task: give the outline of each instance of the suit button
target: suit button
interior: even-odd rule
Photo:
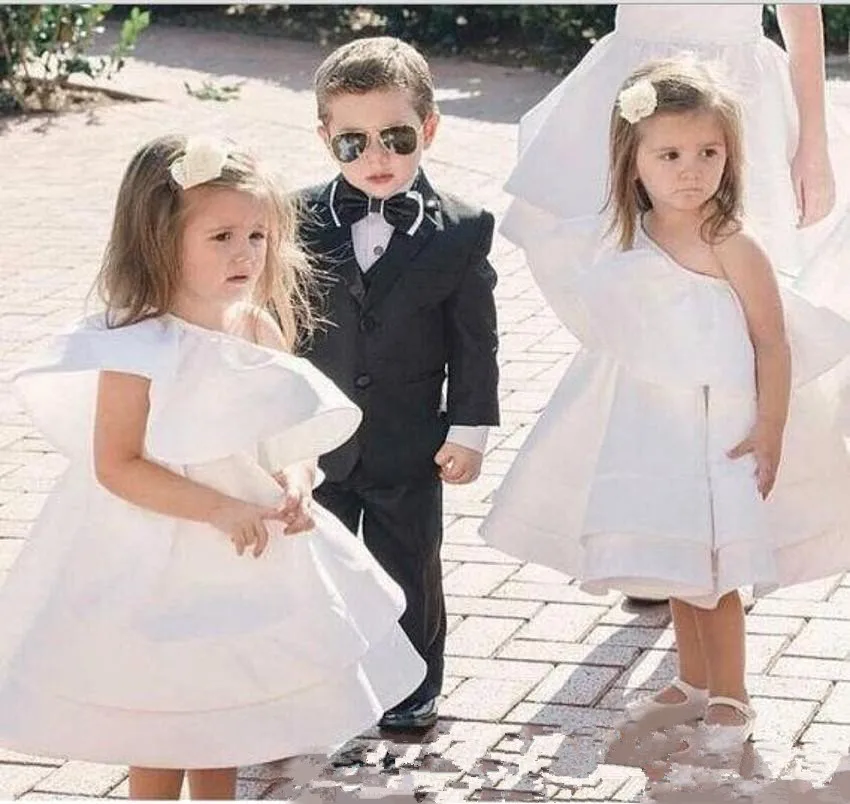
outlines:
[[[365,389],[369,387],[372,383],[372,379],[370,375],[365,373],[357,376],[354,381],[355,387],[359,389]]]
[[[364,315],[360,320],[360,330],[363,332],[368,333],[372,332],[376,329],[377,325],[375,318],[369,315]]]

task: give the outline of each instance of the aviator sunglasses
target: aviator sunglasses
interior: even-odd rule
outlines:
[[[336,159],[341,163],[345,164],[353,162],[360,158],[369,146],[371,139],[371,133],[364,131],[348,131],[337,134],[331,138],[330,143],[331,149]],[[404,156],[412,154],[417,149],[418,139],[417,129],[410,125],[395,125],[377,131],[379,141],[384,149],[397,155]]]

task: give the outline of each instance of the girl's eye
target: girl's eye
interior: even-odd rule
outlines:
[[[225,242],[229,240],[231,236],[231,232],[220,232],[214,235],[213,239],[219,242]]]
[[[251,233],[250,238],[254,240],[266,240],[266,233],[261,231],[256,231]]]
[[[661,159],[665,161],[673,161],[678,158],[679,154],[675,151],[669,151],[661,154]]]
[[[717,155],[718,153],[717,149],[713,148],[709,148],[704,150],[704,155],[707,157],[711,158]]]

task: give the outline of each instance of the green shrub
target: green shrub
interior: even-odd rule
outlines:
[[[131,52],[139,35],[149,25],[150,15],[133,7],[121,28],[119,41],[106,57],[91,57],[85,55],[95,36],[103,31],[102,22],[111,5],[64,5],[14,6],[0,6],[0,94],[5,94],[18,110],[54,109],[61,105],[63,91],[72,75],[84,74],[94,78],[108,78],[123,67],[125,55]]]
[[[316,5],[254,4],[223,6],[196,5],[152,6],[161,22],[288,36],[318,42],[324,46],[341,44],[359,36],[389,34],[413,43],[429,55],[462,54],[466,57],[566,71],[572,68],[597,40],[613,29],[616,5],[480,5],[398,4],[358,5],[325,3]],[[850,23],[850,5],[823,5],[826,46],[833,51],[847,52]],[[765,32],[776,41],[781,42],[773,5],[764,7]]]
[[[827,49],[840,52],[847,53],[850,48],[850,5],[824,5],[823,10],[825,37]]]

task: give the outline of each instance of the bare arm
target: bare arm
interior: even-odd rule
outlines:
[[[757,399],[757,414],[756,421],[748,437],[730,451],[730,457],[736,458],[751,452],[755,454],[758,470],[759,491],[766,497],[773,485],[781,454],[782,438],[787,418],[791,383],[791,361],[778,285],[771,264],[762,249],[745,234],[740,233],[731,237],[717,249],[724,271],[739,299],[746,318],[749,334],[754,350]]]
[[[825,111],[825,88],[823,26],[820,5],[786,5],[777,5],[777,17],[789,57],[790,77],[798,111],[799,139],[797,150],[792,161],[791,170],[802,225],[809,225],[826,216],[831,210],[835,202],[834,177],[829,158]]]
[[[777,5],[777,17],[789,57],[791,80],[798,111],[801,139],[826,142],[825,112],[825,88],[823,26],[820,5],[784,5]]]
[[[94,455],[96,478],[105,488],[130,503],[167,516],[210,524],[230,536],[240,554],[247,545],[255,544],[255,555],[264,548],[268,538],[261,519],[279,517],[279,512],[233,498],[195,482],[145,458],[143,448],[149,410],[148,392],[150,381],[137,375],[114,372],[100,372],[94,435]]]
[[[316,475],[317,467],[317,459],[309,459],[287,466],[274,473],[275,480],[287,494],[281,511],[285,524],[285,533],[292,535],[310,530],[316,525],[309,511],[312,501],[312,490]],[[283,351],[288,351],[280,328],[269,313],[255,308],[248,311],[247,320],[251,339],[262,346]]]
[[[225,495],[196,483],[144,458],[143,444],[149,410],[148,397],[149,380],[135,375],[102,371],[99,382],[94,442],[95,469],[98,481],[111,492],[136,505],[168,516],[208,523],[210,511],[227,501]]]

